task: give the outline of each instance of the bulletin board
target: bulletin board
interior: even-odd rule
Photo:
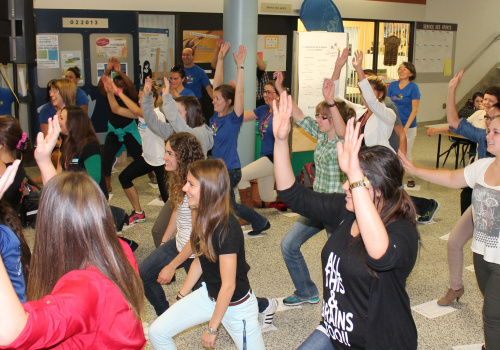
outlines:
[[[258,53],[266,64],[266,71],[286,71],[286,67],[287,45],[287,35],[258,35],[257,44],[257,49]]]
[[[414,53],[414,64],[417,72],[418,82],[425,83],[437,83],[441,82],[445,83],[449,81],[454,72],[457,24],[420,22],[416,22],[415,28]]]

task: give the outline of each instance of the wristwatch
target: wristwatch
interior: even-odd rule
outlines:
[[[350,191],[351,190],[355,188],[363,186],[367,188],[369,188],[370,182],[366,176],[360,180],[356,182],[351,183],[349,187]]]
[[[211,334],[212,335],[216,335],[218,334],[218,330],[216,328],[215,330],[208,325],[207,328],[207,333]]]
[[[328,102],[327,102],[327,106],[331,108],[336,106],[336,102],[335,101],[331,104],[328,104]]]

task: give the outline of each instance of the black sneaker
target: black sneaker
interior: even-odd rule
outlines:
[[[248,235],[256,235],[260,234],[264,231],[268,230],[271,226],[269,220],[265,226],[263,226],[265,227],[259,230],[255,230],[248,232]]]
[[[431,200],[432,203],[429,209],[422,215],[419,217],[418,222],[418,223],[422,224],[426,224],[431,223],[435,214],[439,208],[439,203],[432,199]]]

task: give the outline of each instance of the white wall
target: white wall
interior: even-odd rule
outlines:
[[[344,18],[438,22],[458,24],[455,70],[461,69],[484,47],[485,43],[500,32],[498,24],[498,14],[500,10],[500,2],[496,0],[484,0],[480,2],[467,0],[428,0],[426,5],[401,4],[378,1],[352,0],[335,0],[336,4]],[[59,9],[85,9],[150,11],[171,12],[201,12],[222,13],[224,0],[164,0],[160,1],[112,0],[34,0],[34,8]],[[446,102],[447,83],[425,84],[419,84],[422,95],[418,116],[419,122],[436,120],[442,118],[446,112],[442,109],[442,104]],[[491,67],[499,62],[500,52],[500,42],[497,42],[466,74],[457,92],[457,99],[462,98],[470,86],[474,85]],[[292,4],[292,8],[297,14],[303,0],[259,0],[259,4],[265,2]]]

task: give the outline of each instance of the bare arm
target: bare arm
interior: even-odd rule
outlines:
[[[217,63],[214,76],[213,84],[213,88],[215,89],[221,85],[223,84],[223,70],[224,58],[226,54],[230,47],[230,44],[227,42],[222,45],[219,50]],[[212,95],[213,97],[213,93],[212,91]]]
[[[221,280],[221,287],[219,291],[214,312],[208,324],[213,330],[218,328],[225,313],[228,307],[235,290],[236,284],[237,254],[225,254],[223,255],[219,255],[219,261]],[[202,337],[202,345],[208,348],[214,347],[216,338],[216,335],[209,334],[206,330]]]
[[[51,158],[51,154],[54,147],[59,137],[60,129],[59,121],[57,115],[53,118],[49,118],[48,131],[47,136],[44,137],[43,133],[38,133],[37,138],[37,146],[34,154],[38,166],[41,172],[42,180],[45,185],[51,178],[57,174],[56,169],[52,163]]]
[[[407,132],[413,122],[416,117],[419,105],[420,100],[418,99],[414,99],[416,100],[412,100],[412,111],[404,128],[405,132]]]
[[[333,97],[335,92],[335,85],[333,81],[329,79],[325,79],[323,85],[323,95],[328,105],[333,105],[333,107],[329,107],[330,112],[332,116],[333,125],[335,129],[335,132],[339,138],[343,139],[345,135],[345,130],[346,128],[345,123],[340,113]]]
[[[140,107],[136,103],[131,100],[122,92],[118,93],[123,102],[126,104],[127,108],[121,107],[116,100],[115,95],[119,90],[111,79],[111,78],[107,76],[103,76],[100,81],[102,81],[107,94],[108,101],[111,109],[113,113],[120,115],[127,118],[136,119],[140,116],[142,117],[142,111]]]
[[[241,116],[244,111],[244,64],[246,53],[246,49],[244,45],[240,45],[237,54],[233,51],[233,56],[235,60],[237,66],[236,85],[235,91],[234,110],[237,116]]]
[[[295,179],[290,159],[290,153],[288,140],[291,129],[292,98],[285,93],[287,92],[282,92],[280,96],[280,103],[279,108],[276,104],[276,101],[273,101],[273,132],[275,137],[274,154],[274,164],[276,185],[278,190],[284,190],[289,188],[294,184]]]
[[[257,54],[257,66],[261,71],[265,71],[267,67],[265,62],[264,61],[261,57],[261,56]]]
[[[396,126],[394,126],[394,130],[399,140],[399,151],[403,153],[402,154],[406,156],[407,150],[407,141],[406,134],[402,125],[401,124]]]
[[[243,116],[243,120],[246,121],[256,120],[257,119],[257,115],[255,114],[253,110],[248,110],[250,111],[245,111]]]
[[[389,236],[367,187],[360,186],[350,190],[355,213],[360,213],[360,215],[356,215],[356,221],[368,255],[374,259],[379,259],[386,253],[389,243]],[[357,123],[356,127],[354,127],[354,121],[352,117],[347,124],[345,142],[338,142],[337,145],[339,165],[341,169],[347,175],[348,179],[351,184],[362,179],[364,175],[361,169],[358,156],[364,135],[359,135],[361,123]],[[378,191],[374,193],[375,197],[382,196]]]
[[[447,169],[434,169],[419,167],[416,166],[411,162],[403,155],[399,152],[398,154],[402,162],[405,169],[410,173],[415,175],[424,180],[443,186],[451,188],[457,188],[469,187],[465,180],[464,169],[451,170]]]
[[[207,85],[205,88],[207,92],[211,99],[213,99],[213,87],[211,85]]]
[[[161,284],[165,284],[170,283],[172,279],[175,274],[176,269],[190,257],[193,253],[190,243],[189,241],[175,258],[166,266],[161,270],[158,276],[157,282]]]
[[[456,107],[455,95],[457,86],[462,78],[464,73],[463,69],[462,71],[455,75],[455,76],[450,82],[448,87],[447,102],[447,120],[451,127],[457,129],[459,125],[460,121]]]
[[[345,48],[340,55],[339,55],[335,64],[334,72],[333,72],[331,80],[335,81],[339,79],[341,74],[341,71],[343,67],[346,63],[348,58],[349,52],[349,48]]]
[[[183,285],[179,291],[179,294],[183,297],[190,293],[190,292],[195,285],[196,283],[202,275],[202,271],[201,264],[199,260],[199,257],[196,257],[193,261],[191,265],[187,276],[185,281]],[[190,242],[187,243],[190,244]]]
[[[283,97],[283,92],[284,92],[286,96],[288,94],[283,86],[283,81],[284,79],[283,72],[276,72],[274,73],[274,77],[276,80],[276,89],[279,95]],[[292,116],[295,122],[299,122],[300,121],[306,117],[305,115],[299,107],[292,100]]]
[[[121,64],[119,60],[115,58],[114,59],[114,70],[119,74],[127,88],[128,92],[130,96],[133,100],[136,100],[138,96],[137,91],[132,81],[121,69]]]
[[[102,78],[105,76],[110,77],[111,72],[113,69],[113,61],[111,57],[108,61],[105,72],[101,78],[98,83],[98,88],[99,92],[102,96],[106,98],[107,97],[107,93],[104,86],[104,82]]]
[[[222,43],[223,43],[222,38],[218,38],[216,42],[216,46],[214,52],[214,53],[211,64],[212,69],[216,69],[218,60],[218,54],[219,54]]]
[[[435,134],[440,133],[446,132],[450,132],[449,127],[443,127],[438,129],[436,128],[428,128],[427,131],[427,136],[429,137]]]

